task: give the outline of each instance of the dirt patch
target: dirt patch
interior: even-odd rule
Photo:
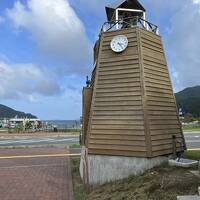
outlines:
[[[186,194],[196,194],[199,183],[200,185],[200,180],[192,175],[189,171],[182,169],[173,168],[165,167],[160,168],[156,168],[144,174],[143,176],[133,177],[119,181],[109,184],[107,184],[98,189],[98,188],[93,191],[90,195],[88,199],[93,200],[91,199],[108,200],[106,199],[120,200],[124,199],[129,200],[161,200],[165,200],[176,199],[177,195]]]
[[[141,176],[135,176],[125,179],[100,186],[92,189],[90,194],[88,195],[84,192],[84,188],[80,179],[78,170],[79,166],[79,160],[76,159],[76,161],[72,161],[73,165],[73,171],[75,200],[128,200],[176,200],[178,195],[192,195],[197,194],[197,189],[200,184],[200,180],[195,176],[187,169],[178,168],[166,166],[161,166],[161,167],[150,170]]]

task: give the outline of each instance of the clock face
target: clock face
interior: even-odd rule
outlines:
[[[115,36],[112,40],[110,45],[112,50],[115,52],[119,53],[124,51],[128,46],[128,40],[126,36],[122,35],[117,35],[119,36]]]

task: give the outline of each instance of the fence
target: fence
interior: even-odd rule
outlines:
[[[159,31],[158,26],[147,21],[142,18],[138,17],[128,17],[130,18],[125,18],[122,20],[113,21],[107,22],[104,23],[101,30],[103,32],[113,31],[127,28],[134,27],[140,27],[146,29],[148,31],[152,32],[156,34],[159,34]]]

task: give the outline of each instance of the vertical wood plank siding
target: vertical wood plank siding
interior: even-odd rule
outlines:
[[[85,144],[86,139],[87,141],[86,135],[87,137],[87,131],[88,125],[90,114],[91,99],[92,97],[92,88],[86,87],[84,87],[82,92],[83,98],[83,100],[82,105],[83,105],[82,109],[83,115],[84,116],[83,119],[83,125],[82,132],[83,130],[83,135],[82,140],[83,138],[83,144]]]
[[[166,60],[164,50],[160,36],[154,34],[146,31],[142,29],[140,29],[141,50],[142,54],[142,63],[144,70],[144,77],[145,89],[147,97],[146,99],[148,118],[152,148],[152,156],[164,155],[167,151],[168,154],[173,153],[172,136],[175,135],[179,141],[181,141],[184,145],[184,140],[180,123],[179,118],[177,112],[176,102],[174,96],[169,74]]]
[[[90,108],[90,113],[87,132],[88,137],[87,142],[88,150],[89,154],[115,155],[143,157],[150,157],[172,153],[172,135],[176,135],[179,138],[183,140],[180,125],[176,112],[176,106],[172,90],[161,40],[160,37],[138,28],[131,28],[118,31],[108,32],[103,33],[99,41],[99,49],[96,62],[96,66],[92,76],[92,100]],[[128,48],[123,52],[119,54],[113,52],[110,48],[110,43],[113,37],[120,34],[126,35],[129,41]]]

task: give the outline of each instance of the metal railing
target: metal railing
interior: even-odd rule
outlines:
[[[140,27],[146,30],[154,33],[158,35],[159,33],[159,31],[158,26],[147,21],[142,18],[138,17],[128,17],[130,18],[126,18],[122,20],[121,20],[106,22],[103,25],[101,31],[104,32],[119,30],[132,27]]]

